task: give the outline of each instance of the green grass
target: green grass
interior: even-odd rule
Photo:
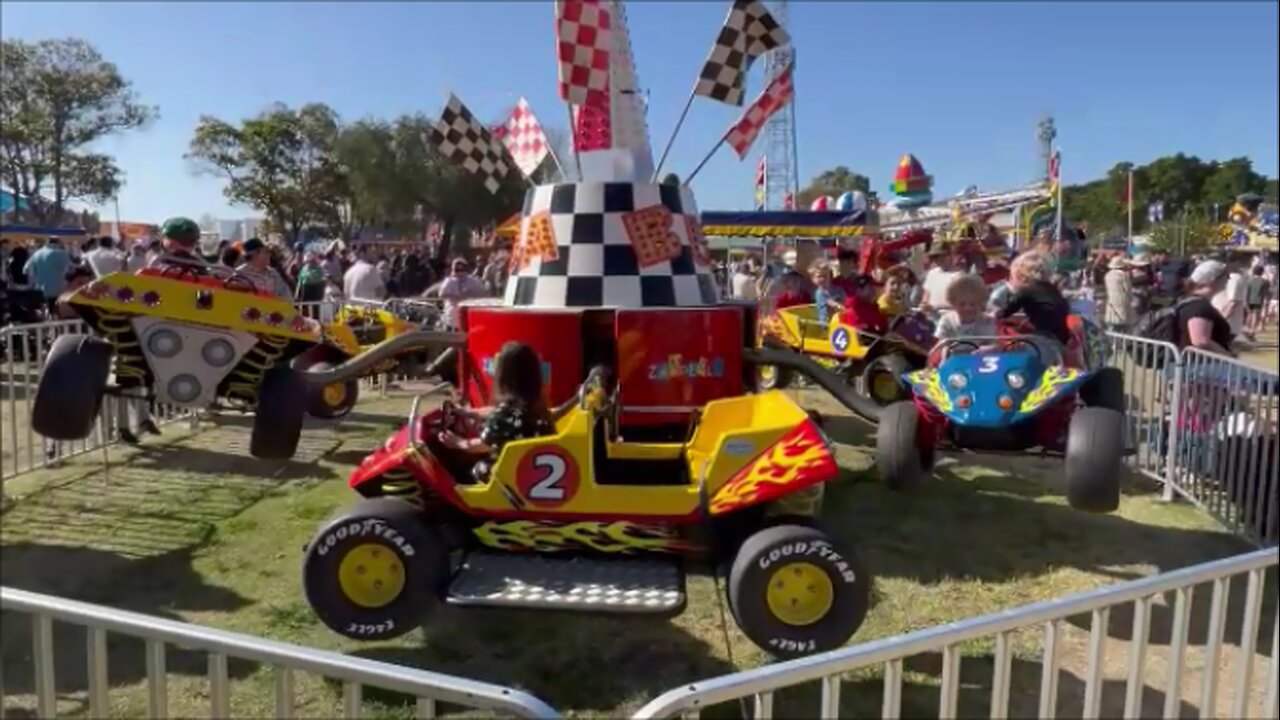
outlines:
[[[362,403],[358,416],[338,429],[321,424],[308,431],[300,457],[289,463],[267,463],[246,458],[244,427],[210,427],[175,445],[146,448],[105,477],[91,466],[92,456],[69,463],[58,475],[32,474],[8,490],[20,496],[1,522],[4,584],[517,687],[577,716],[618,716],[671,687],[769,661],[733,627],[722,628],[717,583],[707,576],[690,577],[688,610],[672,620],[517,611],[442,609],[422,629],[394,642],[361,644],[333,635],[315,619],[300,592],[300,547],[328,515],[354,500],[344,481],[351,467],[404,417],[407,399]],[[1161,503],[1141,482],[1131,484],[1119,513],[1096,517],[1067,509],[1061,495],[1059,461],[977,458],[945,463],[929,486],[910,497],[889,492],[869,473],[868,430],[809,391],[802,399],[828,413],[844,473],[827,494],[826,521],[860,551],[876,578],[873,607],[855,642],[877,639],[1237,553],[1246,549],[1191,506]],[[16,715],[32,707],[29,634],[24,620],[6,615],[3,626],[6,710]],[[111,644],[113,716],[132,716],[145,712],[145,674],[141,644],[121,639]],[[208,692],[202,656],[170,650],[172,715],[208,716]],[[83,633],[62,627],[57,634],[57,681],[65,713],[85,716]],[[1024,632],[1014,638],[1013,713],[1034,712],[1040,677],[1038,634]],[[234,715],[267,718],[272,714],[270,670],[232,662]],[[936,716],[939,657],[930,653],[907,662],[903,714]],[[962,714],[985,712],[993,645],[978,641],[964,647]],[[1066,624],[1061,699],[1064,713],[1081,706],[1085,621]],[[848,714],[875,715],[881,706],[878,669],[851,674],[843,688],[842,707]],[[299,713],[317,718],[340,712],[341,688],[304,675],[297,682]],[[405,699],[368,690],[367,709],[375,717],[408,717],[413,710]],[[806,687],[779,695],[779,716],[816,713],[814,690]],[[1168,606],[1159,603],[1152,653],[1167,643]],[[1268,654],[1275,609],[1264,610],[1263,652]],[[1117,715],[1122,693],[1110,686],[1103,706]],[[1125,618],[1116,616],[1108,635],[1128,638]],[[711,710],[713,716],[734,715],[732,706]]]

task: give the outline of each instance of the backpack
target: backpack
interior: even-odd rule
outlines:
[[[1179,337],[1179,312],[1187,303],[1196,298],[1184,298],[1173,305],[1149,312],[1142,316],[1129,334],[1152,341],[1177,345]],[[1141,345],[1136,345],[1129,348],[1129,353],[1136,365],[1151,369],[1161,369],[1166,359],[1166,353]]]

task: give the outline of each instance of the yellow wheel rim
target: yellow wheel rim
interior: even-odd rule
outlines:
[[[770,578],[766,596],[766,601],[770,611],[779,621],[792,626],[805,626],[814,624],[826,616],[834,602],[834,586],[828,575],[816,565],[806,562],[792,562],[778,567]]]
[[[329,407],[338,407],[346,401],[347,393],[345,383],[336,383],[325,386],[322,391],[322,397],[325,403]]]
[[[777,375],[777,369],[773,366],[760,366],[758,369],[758,377],[761,382],[765,384],[771,384],[776,381]]]
[[[897,380],[887,373],[878,373],[872,377],[872,394],[876,399],[889,400],[896,396],[898,388]]]
[[[404,566],[395,552],[386,546],[375,543],[365,543],[357,546],[348,551],[340,562],[338,573],[339,586],[346,597],[360,607],[372,609],[385,607],[399,596],[405,586]]]

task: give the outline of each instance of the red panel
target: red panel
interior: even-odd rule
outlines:
[[[469,402],[476,406],[486,405],[490,402],[492,362],[505,343],[515,341],[526,343],[536,350],[543,361],[543,375],[549,403],[555,406],[575,394],[582,379],[581,315],[575,312],[518,310],[502,307],[463,307],[463,326],[468,335],[466,351],[462,354],[460,376]]]
[[[630,409],[623,413],[623,423],[634,424],[680,421],[688,417],[686,408],[699,408],[709,401],[742,394],[742,351],[744,344],[741,310],[733,306],[696,310],[672,310],[618,311],[616,321],[621,405]],[[637,407],[673,408],[672,412],[636,412]]]

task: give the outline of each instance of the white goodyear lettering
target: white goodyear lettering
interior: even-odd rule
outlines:
[[[758,569],[765,570],[784,559],[816,556],[835,569],[837,573],[846,584],[854,584],[857,580],[856,574],[847,561],[825,541],[798,541],[774,548],[769,553],[758,560]]]
[[[345,631],[349,635],[371,636],[387,632],[392,632],[395,628],[395,622],[389,619],[384,622],[376,624],[353,623],[349,623]]]
[[[380,519],[373,518],[342,523],[335,528],[331,528],[318,542],[317,554],[324,557],[339,542],[348,538],[365,537],[377,537],[385,540],[393,546],[405,557],[414,557],[415,549],[400,533]]]
[[[766,643],[771,647],[779,651],[797,653],[806,653],[815,651],[817,648],[816,641],[812,640],[804,641],[799,641],[782,638],[772,638]]]

